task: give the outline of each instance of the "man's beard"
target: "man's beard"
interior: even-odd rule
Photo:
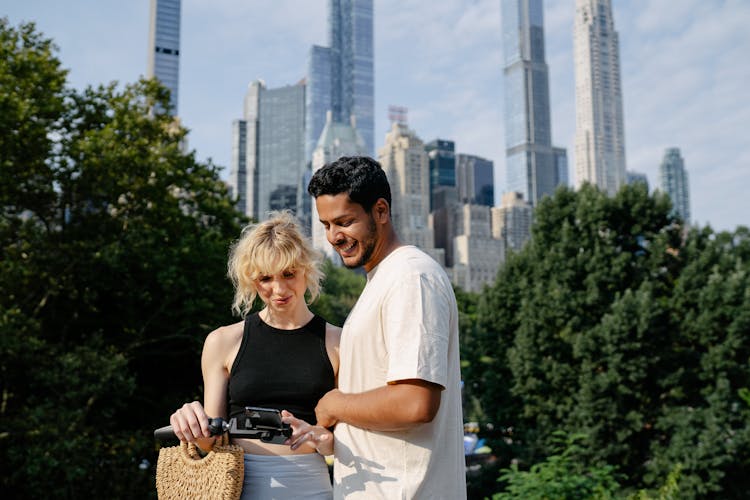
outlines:
[[[342,259],[346,268],[353,269],[365,265],[371,258],[374,252],[376,244],[376,238],[377,228],[375,224],[374,219],[370,216],[369,231],[368,236],[366,240],[359,240],[358,243],[362,249],[362,253],[360,258],[352,264],[348,264]]]

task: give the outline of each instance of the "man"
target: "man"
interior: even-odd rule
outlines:
[[[367,157],[342,157],[315,172],[308,187],[328,239],[348,268],[363,266],[367,274],[367,284],[344,325],[341,337],[338,388],[325,394],[316,407],[317,424],[327,427],[335,425],[334,498],[435,499],[460,499],[466,497],[461,405],[457,306],[451,284],[442,268],[431,258],[416,247],[401,244],[392,226],[390,185],[379,163]]]

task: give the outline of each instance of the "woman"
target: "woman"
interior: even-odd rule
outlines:
[[[294,432],[287,444],[275,444],[249,439],[233,439],[245,452],[245,477],[242,499],[287,498],[329,499],[332,493],[328,470],[322,455],[332,453],[333,441],[331,433],[323,428],[306,424],[315,421],[314,408],[321,396],[334,387],[339,364],[338,349],[341,330],[310,312],[304,295],[309,292],[311,302],[319,295],[321,277],[319,254],[302,235],[293,217],[287,212],[277,212],[267,221],[246,227],[240,238],[231,248],[227,271],[235,290],[233,309],[243,317],[243,321],[216,329],[206,337],[202,354],[202,369],[204,385],[204,404],[194,402],[186,404],[171,416],[170,422],[178,439],[196,443],[202,450],[210,449],[215,439],[208,433],[208,416],[235,417],[243,414],[246,406],[267,407],[282,410],[283,420],[292,425]],[[257,297],[265,305],[259,312],[249,314]]]

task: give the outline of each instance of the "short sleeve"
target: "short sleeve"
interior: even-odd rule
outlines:
[[[424,273],[410,272],[398,279],[386,297],[381,311],[388,354],[387,381],[392,382],[408,379],[420,379],[446,387],[447,379],[451,305],[443,285]]]

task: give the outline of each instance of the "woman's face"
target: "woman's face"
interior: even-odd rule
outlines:
[[[305,275],[304,271],[297,269],[288,269],[276,274],[262,274],[256,278],[255,282],[258,295],[267,306],[277,312],[293,311],[299,305],[304,303],[304,297],[307,287]]]

